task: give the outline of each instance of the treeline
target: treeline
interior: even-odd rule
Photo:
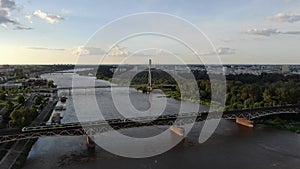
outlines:
[[[152,84],[176,84],[176,83],[175,79],[166,72],[161,70],[152,69],[151,71],[152,79]],[[146,84],[148,84],[148,71],[144,71],[139,73],[132,79],[131,84],[131,85]]]
[[[13,125],[20,128],[26,126],[27,126],[32,122],[33,122],[38,115],[41,110],[42,112],[43,107],[46,105],[48,98],[47,98],[42,95],[37,95],[34,99],[34,103],[28,108],[24,106],[23,106],[20,108],[12,111],[9,117]]]
[[[300,104],[300,75],[293,75],[285,76],[281,74],[270,74],[264,73],[260,75],[245,74],[235,75],[226,75],[226,86],[227,90],[226,95],[226,110],[237,109],[243,109],[259,107],[264,107],[281,105],[292,104]],[[209,103],[211,100],[211,85],[208,74],[202,71],[194,71],[193,73],[199,89],[200,103]],[[152,72],[152,84],[176,84],[176,81],[166,72],[153,69]],[[148,71],[144,71],[137,74],[130,83],[133,85],[144,84],[148,83]],[[171,98],[181,99],[181,94],[178,86],[166,92]],[[109,76],[105,78],[111,78],[113,74],[112,72],[108,73],[108,67],[104,70],[106,71],[102,72],[103,68],[98,70],[98,74],[100,72],[101,76]],[[187,80],[180,88],[185,91],[191,90],[189,82]],[[186,100],[194,100],[198,101],[197,98],[183,98]],[[183,72],[178,76],[187,77]],[[142,87],[138,88],[142,90]]]
[[[25,105],[25,97],[21,95],[16,98],[17,102],[17,105],[10,101],[7,101],[4,106],[2,111],[2,115],[1,128],[6,128],[10,121],[10,124],[16,127],[23,127],[28,125],[37,117],[39,113],[43,108],[46,105],[48,98],[43,95],[39,95],[35,96],[34,101],[33,103],[27,103],[27,105]]]
[[[96,76],[98,79],[110,80],[113,76],[113,71],[111,69],[115,67],[108,65],[101,65],[100,67],[99,65]]]
[[[238,81],[228,81],[227,84],[226,105],[226,109],[242,109],[246,108],[265,107],[290,104],[300,104],[300,83],[293,80],[284,81],[280,81],[282,80],[270,83],[269,82],[261,83],[244,84]]]

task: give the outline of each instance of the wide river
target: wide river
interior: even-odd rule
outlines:
[[[202,144],[198,144],[198,137],[204,122],[194,124],[193,128],[184,141],[165,153],[152,157],[136,159],[134,158],[127,158],[115,155],[97,146],[95,151],[88,150],[86,144],[85,136],[71,136],[49,137],[41,138],[35,143],[30,152],[25,165],[24,169],[52,169],[56,168],[73,169],[94,169],[96,168],[107,169],[191,169],[201,168],[208,169],[293,169],[300,169],[300,135],[287,131],[276,130],[265,126],[258,125],[253,128],[248,128],[238,125],[232,121],[222,120],[215,132],[209,140]],[[144,127],[129,129],[125,130],[127,135],[137,135],[140,137],[146,137],[161,133],[167,128],[162,126],[160,127]],[[112,106],[111,94],[108,89],[96,89],[96,97],[99,105],[103,105],[108,112],[116,112],[115,107]],[[73,74],[69,73],[61,74],[45,74],[42,78],[53,79],[58,86],[71,86]],[[130,98],[138,98],[133,100],[134,107],[139,110],[145,110],[149,105],[148,96],[139,92],[133,90],[130,94]],[[68,96],[66,104],[67,111],[62,112],[63,117],[62,123],[78,121],[74,108],[73,100],[72,96]],[[79,98],[76,102],[80,104],[82,108],[86,110],[87,114],[92,111],[90,107],[90,97],[93,92],[81,89],[81,94]],[[180,106],[180,102],[173,99],[167,99],[167,113],[177,112]],[[91,77],[82,77],[82,84],[95,79]],[[110,82],[100,80],[96,80],[96,84],[106,85]],[[109,118],[114,118],[120,116],[112,113],[103,115]],[[208,108],[204,106],[200,106],[200,111]],[[86,116],[87,120],[92,120],[94,117]],[[188,106],[193,103],[182,103]],[[78,116],[84,117],[84,113]],[[172,135],[167,139],[172,139]],[[119,93],[122,94],[122,88]]]

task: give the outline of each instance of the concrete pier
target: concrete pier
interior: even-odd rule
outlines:
[[[185,133],[184,128],[174,125],[170,127],[170,130],[174,133],[181,137],[185,137],[184,136]]]
[[[86,136],[86,142],[88,149],[95,149],[95,144],[93,140],[90,136]]]
[[[254,126],[252,121],[245,119],[241,118],[237,118],[236,121],[236,123],[247,127],[253,128]]]

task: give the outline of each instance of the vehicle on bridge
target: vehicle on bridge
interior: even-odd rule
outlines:
[[[65,103],[67,99],[67,97],[63,95],[63,96],[60,97],[60,101],[63,103]]]
[[[57,105],[54,109],[54,110],[61,111],[66,110],[66,107],[63,105]]]
[[[62,118],[60,113],[54,113],[51,119],[51,123],[54,124],[61,124],[61,120]]]

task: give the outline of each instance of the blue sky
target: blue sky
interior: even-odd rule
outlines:
[[[214,45],[223,62],[226,63],[295,63],[299,64],[300,60],[299,54],[300,30],[300,1],[296,0],[232,0],[228,1],[214,0],[198,0],[194,1],[174,0],[145,0],[141,1],[133,0],[129,1],[119,0],[102,1],[98,0],[82,1],[84,0],[46,0],[40,1],[18,0],[0,0],[0,64],[32,64],[75,63],[78,56],[78,50],[83,49],[87,52],[88,48],[83,47],[87,41],[99,28],[112,21],[121,17],[132,14],[142,12],[161,12],[171,14],[185,19],[195,25],[207,35]],[[96,46],[92,46],[95,48],[104,49],[108,47],[103,44]],[[134,53],[135,51],[125,52],[121,50],[130,50],[120,48],[118,53]],[[199,53],[209,53],[212,51],[196,51]],[[129,25],[125,29],[132,29]]]

